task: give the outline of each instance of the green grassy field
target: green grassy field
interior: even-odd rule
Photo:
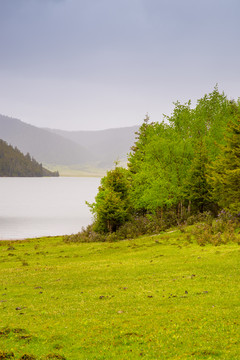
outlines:
[[[186,243],[186,235],[177,231],[167,234],[112,243],[64,244],[61,238],[46,238],[15,242],[0,242],[0,359],[65,359],[70,360],[89,359],[240,359],[240,247],[236,244],[230,244],[217,247],[210,245],[202,247],[194,243]]]

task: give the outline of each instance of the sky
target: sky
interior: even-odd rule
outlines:
[[[216,84],[231,99],[237,99],[240,95],[240,39],[240,0],[0,0],[0,113],[17,118],[32,125],[67,130],[93,130],[140,125],[148,112],[151,121],[163,121],[163,114],[170,115],[176,101],[184,103],[191,99],[193,104],[205,94],[211,92]]]

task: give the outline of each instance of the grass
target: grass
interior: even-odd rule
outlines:
[[[58,171],[60,175],[60,176],[67,177],[102,177],[106,175],[107,170],[111,170],[112,166],[103,167],[100,163],[96,163],[91,165],[81,165],[77,164],[73,165],[49,164],[44,163],[43,166],[51,171]],[[128,166],[127,165],[127,161],[124,159],[118,159],[118,165],[124,167]]]
[[[46,238],[15,242],[0,242],[0,359],[65,359],[69,360],[94,359],[204,359],[240,359],[240,266],[240,246],[234,243],[217,247],[210,245],[203,247],[186,241],[187,233],[177,232],[111,243],[64,244],[61,238]]]
[[[102,177],[106,175],[106,169],[96,167],[87,165],[86,166],[74,165],[70,166],[58,165],[44,164],[45,167],[51,171],[58,171],[60,175],[60,176],[67,177]]]

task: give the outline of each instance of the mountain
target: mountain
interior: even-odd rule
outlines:
[[[78,144],[81,145],[90,151],[94,155],[98,162],[98,166],[103,167],[111,167],[116,160],[120,160],[127,161],[127,155],[130,151],[130,149],[134,142],[135,138],[135,134],[138,130],[140,126],[134,126],[130,127],[118,128],[102,130],[94,131],[66,131],[55,129],[46,129],[53,133],[57,134]]]
[[[120,160],[123,165],[127,160],[127,154],[134,142],[135,134],[139,127],[137,126],[128,127],[95,131],[66,131],[54,129],[40,128],[27,124],[20,120],[0,115],[0,138],[17,148],[25,154],[30,153],[37,161],[42,163],[53,169],[59,169],[58,165],[64,169],[70,169],[71,171],[80,170],[86,173],[98,173],[98,169],[109,169],[113,167],[115,161]]]
[[[54,133],[25,123],[17,119],[1,115],[0,116],[0,138],[6,141],[10,144],[16,147],[25,154],[28,152],[38,161],[45,164],[60,164],[64,165],[81,164],[85,164],[96,161],[93,155],[86,149],[79,144]]]
[[[58,172],[52,172],[46,169],[34,159],[27,153],[26,155],[22,154],[17,148],[14,148],[1,139],[0,140],[0,177],[31,177],[54,176],[59,176]]]

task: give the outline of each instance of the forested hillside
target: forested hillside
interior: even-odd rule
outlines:
[[[54,176],[59,176],[58,172],[52,172],[46,169],[27,153],[26,155],[22,154],[17,148],[14,148],[1,139],[0,140],[0,177],[31,177]]]
[[[220,94],[216,85],[213,92],[198,100],[195,108],[191,108],[191,102],[181,105],[178,101],[171,116],[167,117],[161,123],[152,123],[147,116],[139,130],[128,159],[128,170],[118,167],[108,173],[103,179],[94,203],[90,205],[95,218],[93,227],[97,233],[103,234],[115,232],[126,227],[125,235],[129,237],[129,227],[125,224],[130,223],[134,224],[134,233],[141,232],[158,231],[167,227],[188,222],[194,217],[201,218],[202,214],[215,217],[219,215],[228,217],[233,221],[239,221],[240,217],[240,101],[228,100],[224,93]]]

